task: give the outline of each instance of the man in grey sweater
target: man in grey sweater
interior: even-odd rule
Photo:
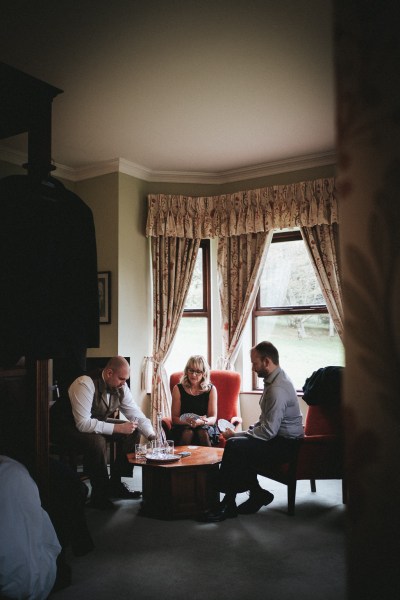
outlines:
[[[290,459],[295,449],[297,440],[304,436],[302,417],[296,392],[293,384],[279,364],[279,352],[271,342],[263,341],[251,349],[252,370],[260,377],[264,377],[264,390],[260,400],[261,413],[258,421],[245,432],[234,432],[227,429],[223,435],[227,440],[219,473],[218,488],[220,492],[225,492],[225,497],[215,510],[208,511],[204,517],[204,521],[217,522],[242,514],[256,513],[260,508],[272,502],[274,496],[259,485],[257,473],[264,465],[284,463]],[[237,507],[235,502],[236,494],[245,491],[250,491],[249,499]]]

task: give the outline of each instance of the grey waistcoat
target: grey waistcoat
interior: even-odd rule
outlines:
[[[114,416],[115,411],[118,410],[123,399],[124,393],[122,388],[117,389],[117,388],[108,389],[102,377],[102,370],[98,370],[97,372],[88,375],[93,381],[95,389],[91,410],[91,417],[104,422],[109,417]],[[110,401],[108,406],[107,397],[107,393],[110,393]]]

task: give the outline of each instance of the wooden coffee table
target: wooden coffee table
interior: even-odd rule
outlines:
[[[143,463],[135,460],[135,454],[127,454],[129,462],[136,466],[142,467],[142,486],[143,498],[140,513],[146,516],[164,519],[174,519],[194,517],[198,517],[219,500],[219,495],[215,483],[223,453],[223,448],[218,448],[199,446],[190,447],[186,446],[175,447],[175,453],[186,451],[191,452],[190,456],[182,458],[175,462],[167,463],[147,462]]]

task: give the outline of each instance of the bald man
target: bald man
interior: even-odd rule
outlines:
[[[130,499],[140,497],[140,492],[133,492],[121,481],[121,477],[132,477],[132,467],[125,456],[129,452],[134,452],[135,445],[139,440],[141,434],[149,440],[155,439],[155,433],[150,420],[144,414],[134,400],[126,382],[130,375],[130,365],[123,356],[115,356],[109,360],[105,367],[87,375],[80,376],[70,386],[68,392],[73,418],[64,424],[62,438],[64,444],[83,454],[84,458],[84,471],[89,476],[92,488],[90,506],[100,509],[109,509],[115,507],[109,498],[123,498]],[[108,476],[106,446],[108,438],[117,442],[117,456],[111,478]],[[117,422],[109,422],[117,409],[128,420]]]

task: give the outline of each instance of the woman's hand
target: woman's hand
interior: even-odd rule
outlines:
[[[189,418],[188,423],[192,428],[196,428],[204,424],[204,422],[203,420],[199,418],[200,419],[190,419]]]

